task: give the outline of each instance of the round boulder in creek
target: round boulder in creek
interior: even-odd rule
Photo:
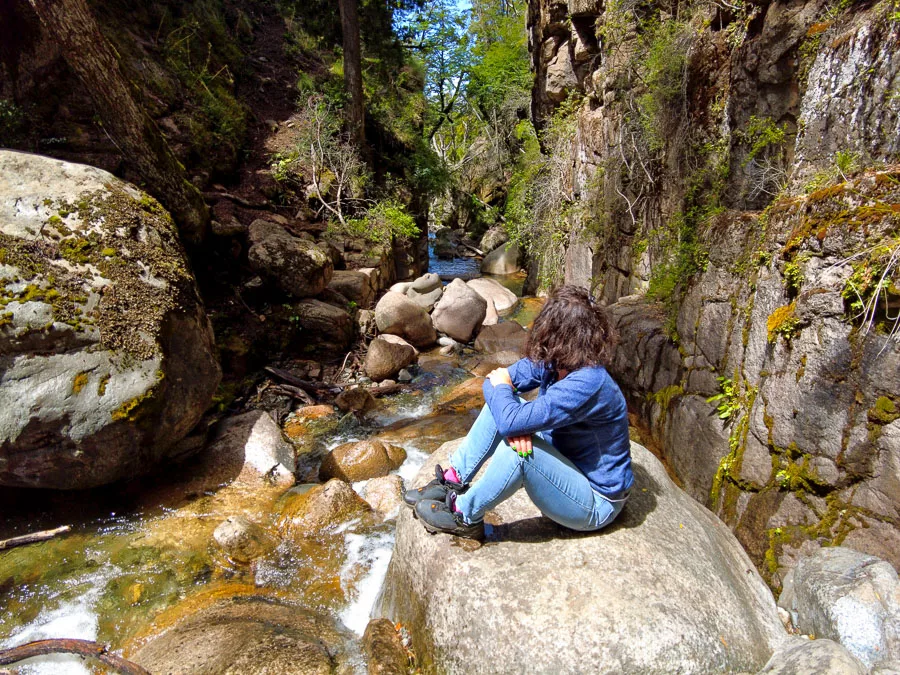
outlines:
[[[472,339],[481,326],[487,311],[487,301],[463,281],[457,278],[452,281],[445,289],[443,295],[435,307],[432,317],[434,328],[461,342],[466,343]]]
[[[393,334],[404,338],[414,346],[420,348],[432,345],[436,341],[437,336],[430,317],[427,311],[402,294],[390,290],[378,302],[375,309],[375,318],[377,327],[380,332]]]
[[[408,508],[400,510],[394,553],[387,576],[380,614],[413,628],[413,647],[423,671],[430,673],[436,664],[447,673],[663,673],[757,672],[787,638],[773,596],[733,534],[720,520],[673,484],[659,460],[643,447],[632,443],[636,482],[623,513],[609,528],[593,534],[568,531],[543,517],[522,489],[486,516],[488,541],[484,546],[445,535],[429,535]],[[460,440],[441,445],[413,483],[422,486],[432,477],[433,463],[445,464]]]
[[[508,243],[498,247],[489,253],[482,261],[481,270],[482,274],[506,275],[518,272],[520,268],[520,250],[517,244],[513,243]]]
[[[402,369],[416,361],[418,352],[414,347],[398,336],[387,334],[374,338],[368,348],[364,368],[367,375],[376,382],[395,377]]]
[[[89,488],[145,472],[174,452],[174,445],[190,431],[209,405],[220,380],[212,331],[173,221],[156,201],[101,169],[18,152],[0,150],[0,485],[64,489]]]

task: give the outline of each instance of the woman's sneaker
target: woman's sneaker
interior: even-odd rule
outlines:
[[[460,512],[455,510],[456,493],[451,490],[446,495],[444,500],[423,499],[416,504],[415,511],[418,519],[422,521],[426,530],[432,534],[442,532],[461,537],[480,540],[484,539],[485,534],[483,521],[471,524],[465,523]]]
[[[444,478],[444,471],[440,465],[436,465],[435,470],[435,474],[436,478],[423,487],[407,490],[404,495],[404,502],[408,505],[414,508],[422,499],[444,501],[449,491],[452,490],[459,494],[464,493],[467,487],[460,483],[448,480]]]

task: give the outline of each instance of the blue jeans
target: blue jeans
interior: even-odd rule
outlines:
[[[488,458],[492,459],[483,476],[463,494],[457,497],[456,504],[467,524],[480,521],[488,510],[506,499],[523,486],[531,499],[544,515],[567,528],[583,531],[597,530],[611,523],[624,507],[624,500],[612,502],[593,490],[586,476],[571,462],[538,433],[532,435],[533,454],[522,458],[499,434],[489,408],[485,406],[461,445],[450,458],[450,463],[464,484],[468,484]]]

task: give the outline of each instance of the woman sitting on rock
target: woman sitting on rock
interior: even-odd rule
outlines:
[[[461,445],[451,457],[449,469],[436,468],[436,479],[426,486],[406,492],[405,499],[430,532],[446,532],[464,537],[483,538],[483,514],[522,487],[545,516],[570,529],[585,531],[600,529],[612,522],[621,511],[633,484],[626,404],[621,392],[604,367],[615,345],[615,334],[602,308],[595,304],[585,290],[565,285],[552,294],[535,321],[525,346],[525,357],[508,368],[492,370],[484,384],[485,406]],[[517,397],[514,391],[526,392],[539,387],[539,396],[530,403]],[[491,461],[480,480],[469,484],[490,457]]]

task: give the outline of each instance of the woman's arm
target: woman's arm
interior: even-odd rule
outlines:
[[[514,388],[521,392],[525,392],[530,391],[540,386],[541,380],[543,373],[543,366],[535,363],[527,358],[523,358],[513,364],[507,369]]]
[[[582,372],[577,371],[551,386],[544,395],[540,396],[534,401],[520,401],[514,394],[511,386],[504,384],[495,385],[487,380],[484,387],[485,398],[501,436],[506,437],[534,433],[538,431],[563,427],[583,420],[603,390],[603,378],[598,378],[586,369]]]

